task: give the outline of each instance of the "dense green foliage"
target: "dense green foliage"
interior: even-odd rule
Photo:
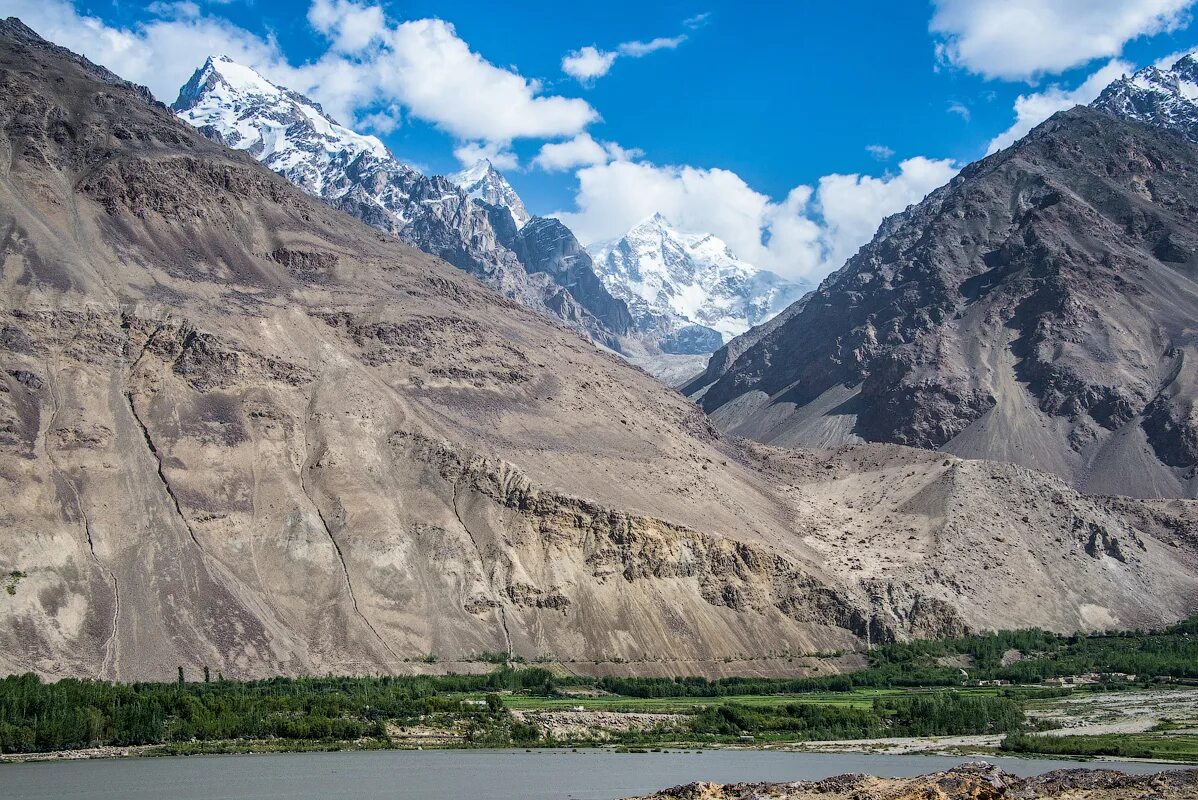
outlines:
[[[950,640],[923,640],[879,646],[869,653],[870,667],[861,671],[844,674],[793,679],[729,678],[711,681],[700,678],[602,678],[599,685],[608,692],[633,697],[716,697],[736,695],[845,691],[858,688],[945,687],[960,685],[965,679],[959,666],[947,666],[944,662],[964,658],[969,680],[1003,680],[1018,684],[1037,683],[1047,679],[1094,673],[1134,673],[1138,679],[1198,679],[1198,616],[1184,622],[1159,632],[1126,632],[1105,634],[1062,636],[1039,630],[1006,631]],[[1003,655],[1012,650],[1020,651],[1022,659],[1003,666]]]
[[[1040,755],[1099,756],[1179,760],[1198,760],[1198,735],[1138,734],[1111,734],[1091,736],[1079,735],[1055,735],[1033,736],[1022,734],[1011,734],[1004,738],[1001,747],[1005,751]]]
[[[727,703],[705,707],[691,722],[694,733],[721,736],[749,735],[769,737],[783,732],[789,740],[845,739],[894,736],[949,735],[1018,731],[1023,724],[1024,716],[1018,704],[1008,698],[969,696],[950,691],[875,700],[871,708],[837,705],[798,703],[770,706],[751,706],[739,703]]]
[[[853,673],[792,679],[602,678],[593,685],[615,695],[654,703],[656,698],[727,698],[684,709],[690,734],[705,741],[745,737],[809,739],[942,735],[994,732],[1019,733],[1024,727],[1021,703],[1069,691],[1034,685],[1047,678],[1094,673],[1107,674],[1107,685],[1119,685],[1111,673],[1136,673],[1138,681],[1198,679],[1198,617],[1158,632],[1063,636],[1036,630],[1005,632],[948,640],[890,644],[871,650],[869,668]],[[0,679],[0,752],[48,751],[103,745],[169,744],[180,749],[201,749],[210,742],[259,742],[271,748],[329,746],[341,741],[388,746],[387,724],[457,730],[466,745],[505,746],[539,741],[539,730],[512,715],[498,693],[509,692],[555,704],[559,684],[593,683],[583,678],[562,679],[539,667],[514,669],[502,662],[490,674],[363,678],[282,678],[252,682],[210,681],[187,683],[182,672],[170,683],[115,684],[97,681],[65,680],[50,685],[29,674]],[[1081,747],[1106,748],[1114,755],[1131,756],[1134,743],[1087,736],[1087,744],[1011,735],[1004,747],[1087,754]],[[958,691],[956,686],[981,679],[1001,679],[1023,685]],[[872,701],[843,703],[839,698],[874,694]],[[660,734],[628,732],[628,741]],[[1004,656],[1018,650],[1018,661]]]
[[[383,734],[383,720],[409,721],[440,713],[465,716],[470,731],[489,744],[528,740],[531,733],[510,719],[498,696],[481,707],[466,707],[449,693],[513,690],[545,692],[554,690],[552,675],[542,668],[515,670],[503,668],[487,675],[461,676],[356,678],[280,678],[257,682],[149,683],[127,685],[70,679],[46,684],[31,674],[0,679],[0,752],[43,751],[105,745],[125,746],[156,743],[257,738],[349,741]]]

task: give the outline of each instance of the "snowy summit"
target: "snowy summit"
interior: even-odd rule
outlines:
[[[503,175],[495,169],[489,159],[481,159],[465,170],[446,176],[450,181],[464,190],[470,197],[478,199],[490,204],[508,209],[518,228],[523,228],[531,217],[519,196]]]
[[[1174,130],[1191,141],[1198,142],[1198,54],[1192,53],[1179,58],[1167,71],[1151,65],[1129,77],[1125,76],[1109,85],[1091,105],[1119,117]]]
[[[363,155],[385,162],[396,161],[377,137],[359,134],[339,124],[324,113],[320,105],[298,93],[274,84],[249,67],[237,63],[226,56],[210,56],[182,89],[172,108],[183,120],[230,147],[248,152],[264,164],[312,194],[325,197],[347,190],[342,177],[348,164]]]
[[[663,317],[674,331],[689,325],[711,329],[719,334],[720,344],[771,318],[811,288],[791,282],[739,259],[721,239],[709,233],[681,232],[659,212],[634,227],[621,237],[589,247],[597,271],[612,295],[625,300],[641,328],[649,327],[646,317]]]

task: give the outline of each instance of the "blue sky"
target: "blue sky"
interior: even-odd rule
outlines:
[[[1198,45],[1190,13],[1195,0],[937,0],[933,2],[539,2],[372,2],[368,0],[239,0],[147,3],[124,0],[0,0],[0,12],[20,15],[38,31],[151,88],[165,102],[210,49],[227,52],[275,80],[311,94],[349,124],[380,136],[397,155],[431,172],[452,172],[469,153],[492,152],[533,213],[560,213],[585,241],[612,235],[658,207],[683,227],[715,231],[743,255],[787,274],[818,279],[870,236],[881,217],[917,200],[961,165],[981,156],[1022,117],[1009,139],[1058,107],[1087,99],[1114,76]],[[562,60],[589,45],[594,48],[586,81],[566,73]],[[541,148],[571,141],[550,160]],[[440,84],[447,72],[462,79]]]

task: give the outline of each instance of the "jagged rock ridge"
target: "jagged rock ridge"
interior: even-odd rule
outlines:
[[[172,109],[207,137],[251,155],[298,186],[371,225],[467,271],[510,298],[555,317],[607,345],[619,349],[619,338],[628,331],[609,329],[587,310],[592,302],[606,310],[614,302],[600,284],[597,296],[575,296],[549,272],[530,273],[497,234],[495,216],[473,198],[503,201],[509,212],[527,222],[527,213],[508,183],[488,166],[467,190],[445,177],[427,177],[395,158],[376,137],[360,135],[331,119],[318,104],[297,93],[268,81],[256,72],[223,56],[209,58],[184,86]]]
[[[1114,116],[1172,130],[1193,142],[1198,142],[1198,58],[1193,54],[1187,54],[1179,59],[1168,69],[1151,66],[1115,81],[1107,87],[1091,105]]]
[[[752,783],[730,784],[695,783],[671,788],[652,795],[630,800],[755,800],[762,797],[777,800],[962,800],[1122,800],[1185,800],[1198,791],[1198,770],[1165,771],[1155,774],[1132,775],[1109,769],[1082,768],[1051,771],[1038,776],[1019,777],[987,762],[963,764],[946,771],[921,776],[896,778],[854,774],[839,775],[822,780],[787,783]]]

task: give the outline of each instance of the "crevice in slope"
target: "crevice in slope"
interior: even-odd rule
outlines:
[[[191,539],[196,548],[203,554],[204,549],[196,536],[193,528],[182,511],[181,505],[165,473],[163,459],[155,445],[147,427],[137,413],[131,392],[126,392],[125,397],[132,416],[141,432],[148,449],[155,460],[159,479],[172,503],[175,512],[186,528]]]
[[[452,496],[451,505],[457,520],[471,542],[479,560],[480,571],[486,576],[486,566],[481,548],[477,540],[462,516],[458,506],[458,490],[459,480],[454,479],[451,484],[452,488]],[[488,581],[497,596],[497,602],[498,614],[504,636],[507,653],[509,661],[515,656],[501,591],[496,591],[493,576]]]
[[[379,643],[391,656],[397,662],[403,661],[398,655],[387,643],[378,631],[361,610],[356,597],[345,557],[319,505],[308,489],[305,474],[309,467],[305,466],[301,475],[301,488],[315,511],[324,531],[333,547],[340,565],[347,592],[354,612]]]

